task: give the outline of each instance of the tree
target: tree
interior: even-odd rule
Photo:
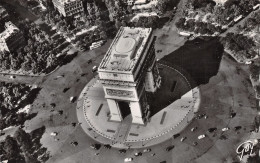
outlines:
[[[4,121],[1,117],[0,122],[0,130],[4,130],[2,129],[6,128],[6,126],[5,119]]]
[[[5,140],[3,149],[5,150],[7,159],[10,160],[7,162],[11,162],[15,163],[16,162],[23,163],[25,162],[23,157],[20,154],[20,150],[18,145],[15,139],[9,135],[8,135]]]
[[[260,162],[260,158],[258,154],[253,155],[255,156],[249,156],[247,160],[247,163],[259,163]]]
[[[105,40],[107,39],[107,35],[105,31],[102,31],[100,34],[101,38]]]
[[[27,152],[24,153],[25,161],[27,163],[39,163],[41,162],[37,160],[31,153]]]
[[[115,26],[118,30],[121,26],[121,22],[120,21],[116,19],[115,24]]]
[[[212,3],[210,3],[206,5],[205,10],[207,13],[212,13],[214,9],[214,4]]]
[[[251,64],[249,68],[249,69],[251,73],[251,75],[253,79],[257,79],[257,78],[260,74],[260,66],[253,64]]]
[[[203,8],[207,6],[208,4],[212,4],[214,6],[216,3],[212,0],[191,0],[191,5],[195,8],[193,9]]]
[[[30,152],[32,147],[32,144],[30,135],[23,130],[22,128],[18,128],[14,134],[14,137],[18,143],[22,148],[21,148],[23,152]]]
[[[31,62],[30,61],[26,61],[23,63],[22,64],[21,68],[25,71],[30,71],[32,69]]]
[[[180,18],[176,23],[176,27],[182,29],[183,29],[184,25],[184,24],[186,20],[185,18]]]

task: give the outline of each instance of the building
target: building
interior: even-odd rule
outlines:
[[[131,6],[134,5],[140,5],[148,3],[148,0],[126,0],[127,5]]]
[[[213,0],[218,4],[219,4],[223,5],[227,0]]]
[[[152,28],[139,28],[121,27],[102,61],[98,69],[99,77],[99,82],[102,83],[110,111],[110,120],[115,121],[122,121],[128,114],[132,113],[132,123],[139,124],[144,124],[149,117],[150,111],[146,96],[147,92],[155,92],[160,87],[161,79],[156,63],[154,44],[156,37],[152,37]]]
[[[140,11],[140,10],[142,11],[151,9],[152,7],[157,5],[158,4],[158,0],[137,0],[133,3],[135,4],[132,6],[132,10],[136,11]]]
[[[5,23],[5,30],[1,33],[0,34],[0,50],[3,51],[8,51],[10,52],[18,49],[24,42],[24,38],[22,33],[11,21]]]
[[[65,17],[70,16],[72,16],[83,13],[84,11],[82,0],[52,0],[53,3],[55,7],[59,12],[61,14]]]

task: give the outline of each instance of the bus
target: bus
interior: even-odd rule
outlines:
[[[92,50],[101,46],[102,46],[105,41],[103,40],[101,40],[97,42],[93,42],[91,46],[90,47],[89,46],[90,50]]]

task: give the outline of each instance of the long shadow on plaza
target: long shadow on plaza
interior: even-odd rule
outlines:
[[[180,48],[166,56],[161,59],[159,63],[169,66],[177,70],[182,74],[183,74],[190,84],[189,88],[183,84],[184,80],[178,79],[182,77],[166,72],[170,70],[160,70],[161,75],[163,79],[162,80],[163,85],[161,89],[154,94],[147,95],[150,102],[151,112],[151,116],[155,114],[167,106],[171,103],[179,99],[192,88],[194,88],[202,84],[208,83],[211,77],[215,76],[218,72],[221,60],[224,50],[218,38],[207,38],[197,38],[192,41],[188,41]],[[176,88],[172,91],[173,84],[177,81]]]
[[[218,72],[219,67],[220,63],[224,50],[224,49],[220,42],[218,38],[205,38],[203,39],[197,38],[192,41],[188,41],[180,48],[166,56],[161,59],[162,62],[166,62],[170,65],[176,65],[180,67],[186,71],[192,78],[196,83],[194,87],[204,84],[208,83],[210,78],[216,75]]]

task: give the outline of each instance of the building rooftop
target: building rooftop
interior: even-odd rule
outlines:
[[[5,25],[5,29],[6,27],[5,32],[4,30],[1,34],[0,32],[0,39],[4,39],[4,40],[8,38],[14,34],[18,32],[19,32],[19,30],[13,23],[9,21],[10,22],[6,22]]]
[[[68,4],[72,2],[80,1],[82,0],[55,0],[62,4],[65,5],[63,4]]]
[[[145,47],[148,42],[152,32],[152,28],[139,28],[121,27],[113,41],[111,45],[103,59],[99,67],[99,70],[104,71],[112,71],[119,72],[117,71],[126,72],[131,72],[140,58],[142,57],[140,57],[146,49]]]
[[[139,4],[143,4],[147,3],[147,0],[135,0],[135,3],[134,4],[138,5]]]

